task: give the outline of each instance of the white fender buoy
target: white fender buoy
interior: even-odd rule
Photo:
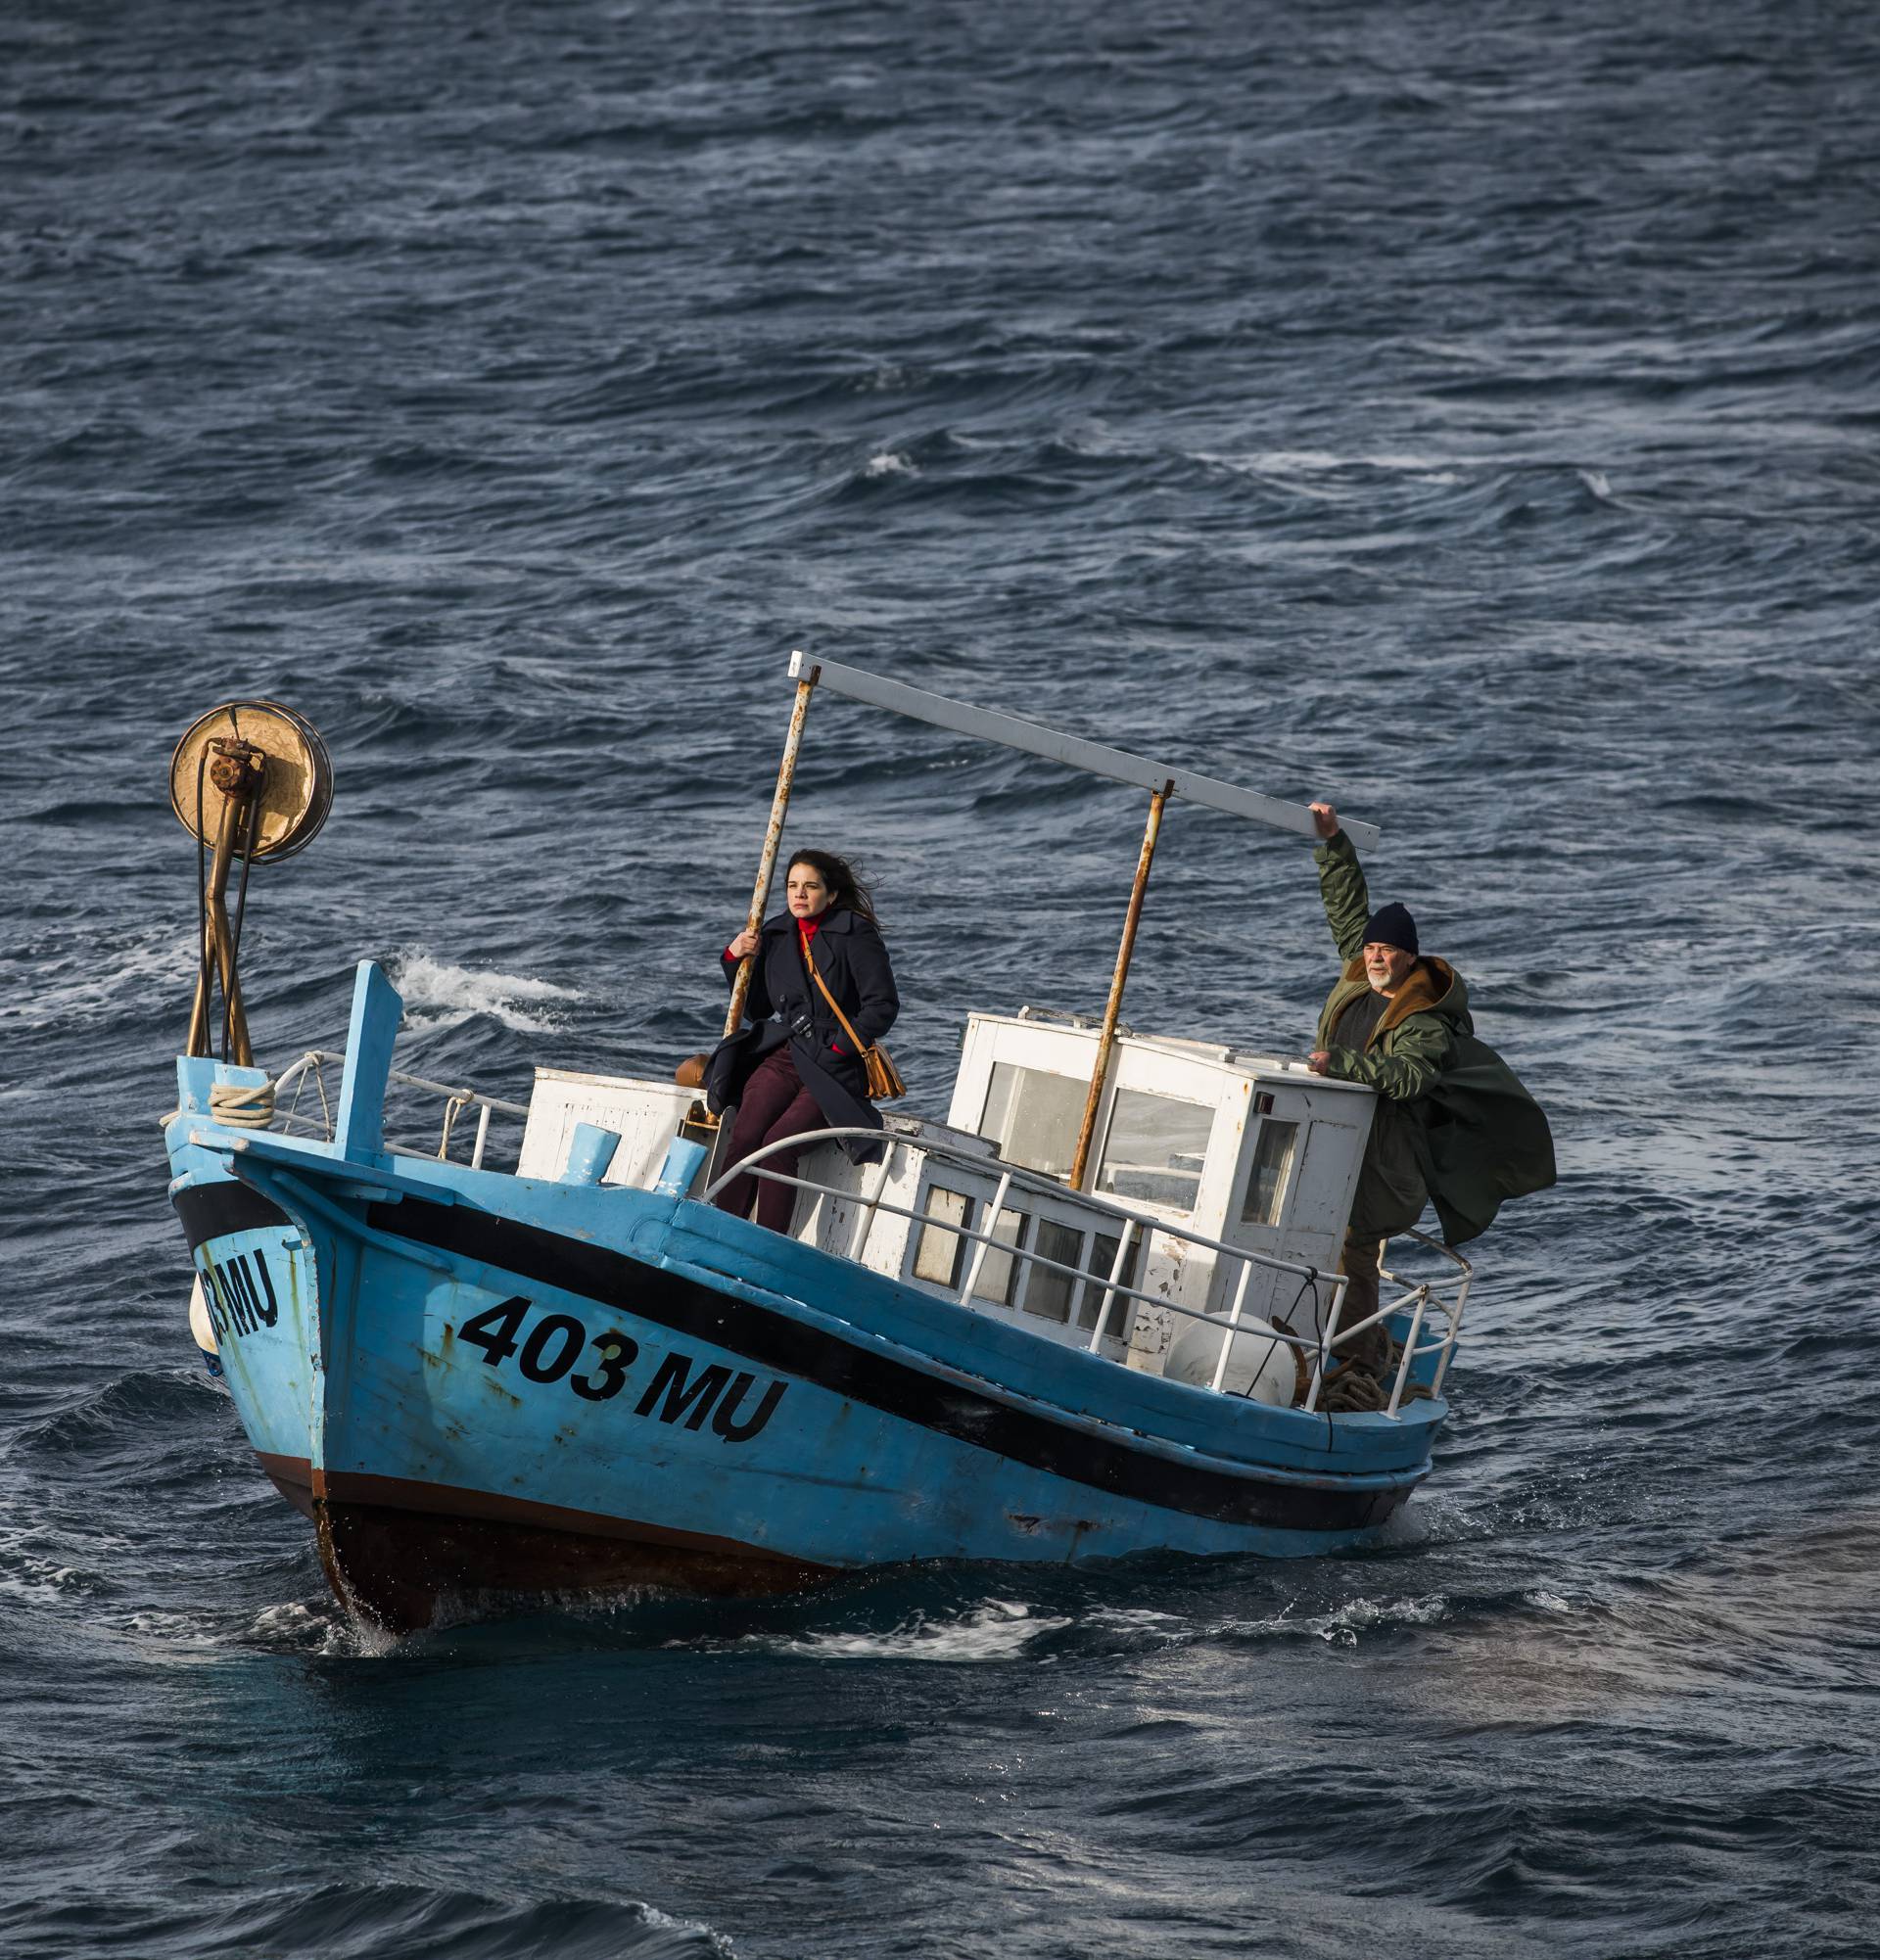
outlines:
[[[188,1312],[190,1330],[212,1375],[220,1376],[219,1350],[201,1276],[194,1279]]]
[[[1293,1349],[1271,1324],[1246,1316],[1234,1335],[1221,1384],[1222,1391],[1278,1407],[1292,1406],[1297,1382]],[[1164,1370],[1164,1377],[1204,1387],[1212,1385],[1225,1332],[1224,1327],[1190,1321],[1171,1346]]]

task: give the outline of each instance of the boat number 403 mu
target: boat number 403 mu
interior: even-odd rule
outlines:
[[[616,1330],[589,1337],[584,1322],[566,1313],[550,1313],[537,1320],[524,1338],[517,1338],[533,1304],[527,1297],[513,1296],[470,1317],[455,1330],[457,1339],[482,1349],[486,1366],[499,1369],[512,1358],[525,1380],[546,1386],[565,1380],[577,1397],[593,1402],[610,1401],[622,1391],[638,1357],[638,1343]],[[788,1383],[773,1378],[753,1411],[740,1422],[739,1413],[757,1381],[754,1375],[719,1364],[702,1365],[676,1349],[659,1362],[632,1413],[699,1431],[709,1419],[713,1431],[730,1444],[747,1441],[765,1429]],[[588,1371],[573,1374],[574,1364],[591,1347],[596,1353]]]

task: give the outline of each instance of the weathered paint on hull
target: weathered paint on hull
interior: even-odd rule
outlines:
[[[313,1524],[323,1568],[336,1597],[352,1611],[397,1634],[420,1630],[439,1618],[440,1609],[478,1611],[492,1606],[512,1607],[542,1599],[605,1598],[646,1590],[711,1599],[760,1597],[802,1590],[836,1576],[835,1570],[789,1560],[768,1551],[668,1530],[648,1521],[580,1514],[549,1505],[370,1475],[316,1476],[306,1461],[264,1456],[263,1467],[282,1495]]]
[[[323,1570],[336,1597],[351,1611],[395,1634],[420,1631],[446,1615],[587,1598],[603,1600],[645,1591],[700,1598],[757,1598],[809,1590],[841,1577],[845,1568],[793,1561],[760,1548],[693,1538],[645,1521],[572,1514],[551,1506],[511,1504],[498,1516],[488,1494],[409,1484],[395,1478],[346,1477],[317,1497],[306,1465],[297,1476],[277,1460],[264,1465],[277,1488],[313,1525]],[[1397,1493],[1388,1517],[1410,1493]]]
[[[316,1268],[311,1247],[286,1213],[240,1185],[219,1185],[208,1190],[180,1190],[175,1198],[215,1335],[221,1369],[251,1440],[260,1457],[306,1458],[311,1453],[320,1351]]]
[[[260,1190],[209,1174],[176,1197],[205,1271],[258,1252],[309,1262],[295,1283],[317,1312],[257,1325],[235,1344],[255,1351],[228,1385],[269,1474],[314,1521],[328,1575],[343,1602],[396,1631],[428,1623],[442,1598],[480,1605],[648,1587],[709,1595],[787,1591],[843,1569],[932,1560],[1077,1563],[1152,1551],[1300,1556],[1365,1540],[1397,1510],[1426,1470],[1434,1409],[1406,1423],[1298,1418],[1118,1368],[693,1204],[641,1192],[581,1190],[445,1167],[387,1171],[374,1189],[348,1189],[357,1173],[309,1164],[285,1174],[241,1160]]]

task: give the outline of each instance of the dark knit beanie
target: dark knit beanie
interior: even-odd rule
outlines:
[[[1417,929],[1412,915],[1404,906],[1392,902],[1373,913],[1364,927],[1363,940],[1365,944],[1384,944],[1416,956],[1419,951]]]

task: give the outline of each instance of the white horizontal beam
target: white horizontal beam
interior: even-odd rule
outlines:
[[[792,678],[814,677],[817,683],[844,696],[942,727],[1043,757],[1066,766],[1154,791],[1170,785],[1175,796],[1302,836],[1314,836],[1317,830],[1309,809],[1184,770],[1078,738],[1010,715],[980,709],[859,670],[795,651],[788,670]],[[1356,846],[1375,846],[1381,834],[1377,824],[1341,816],[1341,826]]]

